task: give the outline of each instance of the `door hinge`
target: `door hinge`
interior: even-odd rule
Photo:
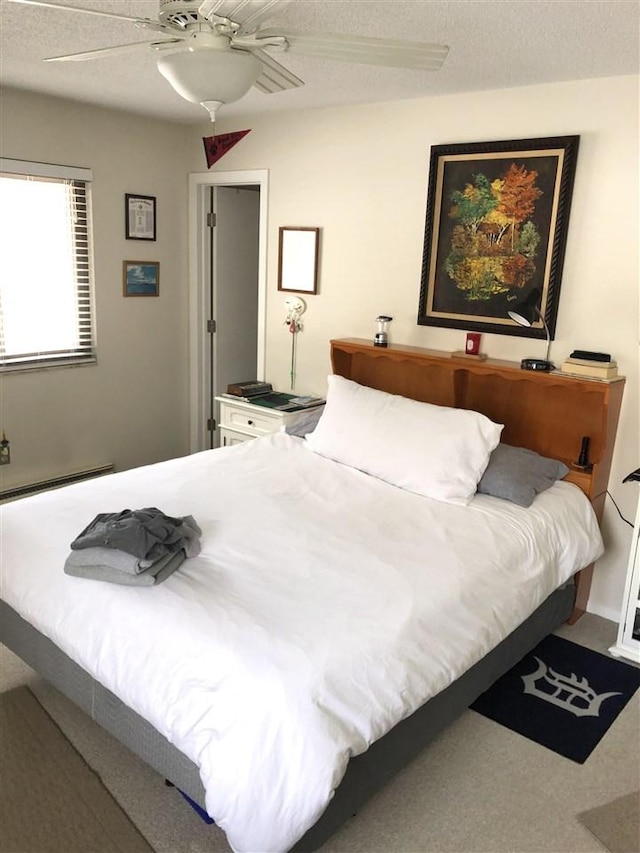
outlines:
[[[215,333],[217,329],[216,328],[216,321],[211,319],[207,321],[207,332],[210,333]]]
[[[216,213],[208,212],[206,218],[207,222],[207,226],[212,228],[216,226],[217,222],[216,221],[217,218]]]
[[[207,430],[212,432],[213,431],[217,428],[216,420],[213,418],[208,418],[207,421]]]

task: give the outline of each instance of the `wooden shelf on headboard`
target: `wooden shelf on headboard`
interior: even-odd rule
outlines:
[[[571,469],[566,479],[576,484],[589,497],[599,521],[602,517],[625,381],[623,377],[607,382],[551,373],[522,370],[519,363],[494,359],[480,361],[453,357],[450,353],[397,344],[376,348],[369,340],[355,339],[331,340],[331,360],[334,373],[370,387],[429,403],[479,411],[495,422],[504,424],[501,440],[508,444],[529,448],[543,455],[563,461]],[[576,613],[585,611],[592,571],[590,567],[582,572],[577,586]],[[583,470],[576,466],[584,436],[589,438],[590,470]]]

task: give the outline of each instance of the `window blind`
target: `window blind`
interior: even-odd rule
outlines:
[[[95,360],[93,302],[90,184],[91,171],[84,169],[0,159],[0,232],[3,237],[3,249],[0,255],[0,371],[77,364]]]

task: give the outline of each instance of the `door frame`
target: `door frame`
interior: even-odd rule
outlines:
[[[208,333],[206,327],[207,294],[209,269],[209,237],[207,219],[209,189],[214,186],[260,186],[258,256],[258,289],[257,378],[263,380],[265,368],[267,249],[268,170],[241,171],[208,173],[193,173],[189,175],[188,219],[189,241],[189,364],[190,454],[206,448],[206,422],[207,418],[206,397]]]

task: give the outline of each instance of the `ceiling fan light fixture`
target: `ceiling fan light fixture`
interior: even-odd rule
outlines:
[[[188,101],[200,104],[208,110],[213,122],[216,109],[223,104],[235,102],[245,95],[261,74],[262,68],[260,61],[248,52],[236,50],[222,51],[216,48],[202,48],[195,50],[164,51],[157,59],[157,67],[160,72],[179,95]]]

